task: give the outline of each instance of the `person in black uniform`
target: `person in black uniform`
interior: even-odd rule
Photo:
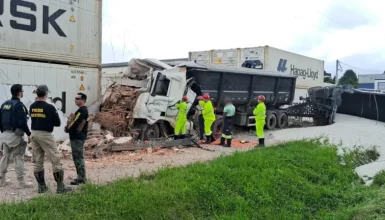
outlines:
[[[23,90],[22,85],[16,84],[11,87],[12,98],[3,103],[0,109],[0,130],[2,134],[1,139],[3,143],[3,156],[0,163],[0,187],[4,187],[6,184],[6,175],[10,161],[12,155],[15,159],[15,169],[17,176],[18,184],[18,188],[28,188],[33,185],[25,182],[24,155],[26,150],[27,144],[23,137],[25,132],[28,137],[28,143],[30,140],[31,133],[27,124],[28,116],[28,112],[24,104],[20,100],[23,96]]]
[[[72,152],[73,160],[76,168],[77,174],[77,178],[69,184],[74,185],[84,184],[86,181],[86,175],[84,157],[84,144],[87,137],[89,116],[87,107],[85,104],[88,97],[83,93],[78,93],[75,98],[75,102],[79,109],[75,113],[75,118],[65,127],[65,131],[69,134]]]
[[[38,193],[42,193],[47,192],[48,188],[45,182],[44,165],[45,153],[52,165],[53,174],[56,182],[57,182],[57,193],[62,193],[71,191],[72,189],[65,186],[63,182],[64,176],[64,171],[60,161],[61,157],[52,133],[55,127],[59,127],[61,123],[57,110],[54,106],[46,102],[49,91],[47,85],[39,85],[36,91],[37,99],[30,107],[32,138],[33,159],[34,169],[34,175],[38,183]]]

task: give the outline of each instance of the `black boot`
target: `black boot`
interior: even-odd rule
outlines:
[[[76,185],[85,184],[86,182],[87,181],[76,179],[72,181],[71,180],[70,185]]]
[[[260,147],[264,147],[265,146],[264,143],[264,138],[260,138],[259,141],[259,145]]]
[[[63,182],[64,178],[64,171],[62,170],[53,174],[54,176],[54,178],[57,183],[57,193],[64,193],[72,191],[72,188],[65,186]]]
[[[221,141],[220,141],[219,145],[224,146],[225,144],[225,138],[223,137],[221,137]]]
[[[178,140],[179,139],[179,135],[174,135],[174,140]]]
[[[39,171],[41,172],[35,172],[34,175],[38,183],[38,193],[44,193],[48,191],[48,188],[45,181],[45,175],[44,171]]]
[[[216,140],[213,134],[210,135],[211,138],[211,142],[210,143],[217,141]]]
[[[232,139],[227,139],[227,144],[224,146],[227,147],[231,148],[231,145]]]
[[[185,139],[186,137],[186,135],[182,134],[181,136],[180,134],[180,139]]]
[[[211,136],[210,135],[206,135],[206,140],[205,144],[211,144]]]

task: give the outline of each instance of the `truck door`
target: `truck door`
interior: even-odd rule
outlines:
[[[151,94],[148,101],[147,106],[149,114],[150,112],[150,117],[154,119],[158,119],[162,118],[166,116],[166,112],[171,100],[169,99],[170,92],[171,80],[164,75],[160,72],[156,73],[155,72],[155,77],[153,85],[151,89]]]

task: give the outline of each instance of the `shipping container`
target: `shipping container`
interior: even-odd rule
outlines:
[[[260,69],[268,71],[277,71],[297,76],[297,81],[296,88],[301,89],[307,89],[316,86],[322,86],[324,81],[324,61],[300,55],[268,46],[263,47],[245,48],[222,50],[215,50],[195,52],[189,52],[189,60],[197,63],[206,64],[212,64],[233,67],[240,67]]]
[[[89,0],[85,1],[73,0],[69,0],[65,1],[61,0],[25,0],[21,1],[12,0],[8,1],[0,1],[0,34],[1,38],[0,45],[0,57],[7,58],[13,58],[27,60],[36,60],[55,63],[95,66],[99,66],[101,62],[102,15],[102,0]]]
[[[46,84],[50,90],[49,94],[49,98],[56,106],[60,110],[67,116],[71,113],[74,113],[77,109],[74,98],[78,92],[86,93],[87,97],[87,106],[89,106],[96,101],[97,101],[100,96],[100,70],[97,68],[88,68],[76,66],[63,65],[34,62],[0,59],[0,103],[3,103],[7,99],[11,99],[10,86],[13,84],[22,84],[24,87],[24,96],[23,101],[27,106],[32,103],[35,99],[34,89],[41,84]]]

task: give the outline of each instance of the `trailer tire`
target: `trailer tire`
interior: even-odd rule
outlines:
[[[286,113],[283,113],[279,115],[277,123],[278,128],[281,128],[282,129],[287,127],[288,125],[288,117]]]
[[[160,129],[158,125],[156,124],[151,125],[145,124],[143,126],[142,124],[140,139],[143,141],[151,139],[156,139],[160,137]]]
[[[266,127],[268,130],[272,130],[276,128],[277,124],[277,119],[276,114],[268,114],[266,120]]]

